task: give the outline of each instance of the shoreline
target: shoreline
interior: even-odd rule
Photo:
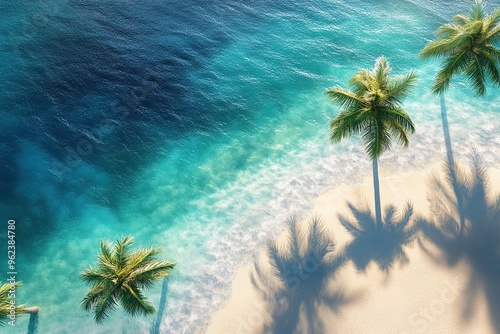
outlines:
[[[333,278],[328,278],[326,287],[343,298],[343,302],[334,306],[318,302],[313,311],[316,319],[323,324],[322,333],[390,333],[399,334],[422,333],[468,333],[472,330],[478,333],[495,333],[490,317],[486,297],[479,294],[476,299],[474,316],[466,322],[462,315],[466,301],[467,283],[472,271],[471,265],[465,261],[460,261],[453,266],[447,266],[444,261],[431,258],[428,250],[435,251],[432,246],[424,250],[419,239],[402,248],[405,254],[384,272],[373,260],[360,270],[351,260],[347,261]],[[273,321],[272,304],[267,301],[255,282],[256,270],[253,265],[238,268],[231,287],[231,296],[225,305],[214,314],[206,333],[211,334],[234,333],[279,333],[269,329]],[[346,205],[349,200],[360,209],[366,202],[373,212],[373,186],[371,177],[365,177],[361,184],[353,186],[342,184],[316,198],[311,216],[321,217],[329,234],[334,240],[337,250],[346,248],[352,238],[337,218],[339,214],[353,218]],[[392,203],[400,212],[408,199],[412,202],[415,218],[430,219],[431,215],[428,198],[431,175],[439,175],[443,180],[443,163],[437,163],[421,171],[388,175],[381,169],[380,182],[382,208]],[[294,333],[303,333],[312,330],[302,305],[298,317]],[[494,187],[500,184],[500,169],[488,168],[488,176],[493,196],[499,192]],[[269,262],[262,248],[260,262]],[[267,270],[263,270],[266,281],[273,281]],[[283,232],[276,240],[284,241],[287,232]],[[271,288],[266,296],[274,294]]]

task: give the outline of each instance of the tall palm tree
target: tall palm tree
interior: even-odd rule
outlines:
[[[500,51],[497,46],[500,42],[500,7],[488,15],[482,0],[477,0],[467,14],[460,14],[453,16],[450,23],[444,24],[437,29],[435,33],[436,39],[428,43],[418,56],[424,59],[437,58],[444,58],[442,69],[438,72],[433,85],[433,92],[440,95],[442,121],[448,162],[452,184],[454,188],[460,187],[456,174],[446,109],[444,93],[449,86],[451,78],[458,74],[462,74],[466,76],[474,89],[477,95],[484,95],[486,91],[486,83],[488,78],[496,85],[500,85]],[[463,228],[465,218],[461,216],[461,226]],[[461,208],[465,204],[459,201],[457,205]],[[464,211],[460,208],[459,212]]]
[[[12,284],[10,283],[0,283],[0,326],[4,326],[6,321],[7,322],[12,319],[8,317],[13,314],[10,312],[13,311],[15,316],[22,314],[36,314],[39,310],[37,306],[28,307],[24,305],[15,305],[13,309],[10,303],[11,299],[10,297]],[[22,286],[21,282],[14,282],[14,289],[16,290]]]
[[[336,143],[355,134],[360,134],[365,145],[365,150],[373,163],[374,194],[375,200],[376,223],[378,228],[382,228],[380,196],[378,173],[378,159],[384,151],[391,148],[391,140],[394,136],[403,147],[407,147],[409,143],[409,133],[415,133],[414,125],[410,117],[401,107],[401,102],[414,86],[416,79],[414,71],[402,76],[390,77],[391,68],[387,60],[382,56],[377,59],[372,71],[361,69],[348,82],[354,88],[351,90],[338,86],[327,89],[326,93],[330,98],[332,102],[338,104],[342,110],[335,116],[330,125],[332,143]]]
[[[92,287],[82,301],[82,305],[86,311],[93,311],[96,323],[102,323],[110,311],[114,310],[119,302],[126,312],[134,316],[138,314],[146,315],[155,313],[155,309],[140,290],[150,288],[154,282],[169,275],[175,264],[169,261],[160,261],[156,257],[162,250],[155,246],[133,252],[130,247],[133,243],[133,237],[128,235],[119,240],[114,244],[107,240],[101,241],[97,268],[90,267],[81,273],[81,279]]]
[[[486,84],[488,77],[496,85],[500,86],[500,51],[497,47],[500,43],[500,7],[488,15],[482,0],[476,0],[474,5],[467,14],[459,14],[452,17],[451,22],[440,26],[435,33],[436,39],[428,43],[420,53],[419,56],[424,59],[435,58],[444,58],[443,65],[436,77],[433,86],[433,93],[438,94],[444,93],[449,86],[451,78],[458,74],[465,74],[478,96],[486,93]]]

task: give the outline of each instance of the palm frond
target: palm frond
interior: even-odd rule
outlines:
[[[475,5],[470,9],[469,14],[472,20],[478,21],[484,19],[486,15],[485,9],[485,5],[483,4],[482,0],[476,0],[475,3]]]
[[[454,24],[443,24],[436,30],[435,35],[437,37],[441,39],[449,39],[459,34],[463,31],[464,27],[462,25]]]
[[[390,132],[392,137],[397,138],[398,142],[401,146],[405,148],[409,146],[409,137],[407,131],[398,123],[392,119],[388,119],[387,122],[387,127],[390,128]]]
[[[469,81],[476,92],[477,95],[484,95],[486,88],[486,80],[483,65],[480,61],[477,55],[474,55],[472,62],[470,62],[468,67],[465,72],[465,75],[467,75]]]
[[[438,73],[434,81],[433,86],[433,93],[438,94],[444,93],[448,89],[450,82],[451,78],[457,73],[464,72],[469,65],[472,56],[467,49],[464,50],[458,51],[448,57],[445,62],[442,68]]]
[[[401,129],[406,132],[413,134],[415,131],[415,126],[408,113],[401,108],[399,107],[395,107],[397,108],[385,108],[384,111],[384,120],[388,118],[392,120],[394,122],[400,125]]]
[[[498,26],[500,23],[500,7],[496,9],[495,9],[492,14],[487,17],[484,21],[484,30],[487,32],[492,32],[490,31],[494,29],[499,27]]]
[[[155,313],[155,308],[140,291],[138,288],[133,285],[125,285],[124,289],[126,293],[121,293],[120,303],[127,312],[133,316],[138,315],[146,315]]]
[[[127,260],[130,254],[130,245],[132,245],[134,241],[132,236],[131,235],[127,235],[121,239],[117,240],[114,247],[114,251],[116,255],[116,262],[119,269],[124,268],[127,262]]]
[[[366,71],[368,70],[360,69],[348,82],[348,84],[352,86],[353,88],[354,93],[358,96],[362,96],[365,92],[370,91],[372,88],[373,83],[374,79],[372,74],[371,71]]]
[[[491,46],[492,45],[497,45],[500,40],[500,25],[498,25],[495,27],[490,29],[487,33],[485,37],[485,41]]]
[[[449,55],[455,53],[458,49],[458,51],[467,49],[472,43],[473,39],[474,30],[471,31],[471,29],[467,30],[464,29],[458,33],[448,38],[439,39],[434,41],[429,42],[422,50],[419,54],[419,58],[426,59],[436,58]]]
[[[484,66],[490,78],[494,84],[499,85],[500,85],[500,70],[498,67],[499,62],[498,61],[494,55],[485,50],[482,50],[479,56],[481,58],[481,62]]]
[[[448,40],[440,40],[436,41],[430,41],[421,51],[417,56],[423,59],[429,59],[441,57],[446,55],[451,51],[449,50],[453,50],[453,46],[448,43]]]
[[[358,95],[351,91],[341,87],[337,86],[327,89],[325,92],[327,96],[331,99],[331,101],[337,104],[342,108],[347,108],[347,109],[355,107],[362,104],[363,102]]]
[[[471,22],[471,18],[465,14],[457,14],[452,17],[452,22],[458,25],[466,25],[470,23]]]
[[[344,139],[353,135],[362,133],[363,130],[367,121],[365,115],[363,115],[363,111],[359,109],[353,109],[351,110],[343,111],[336,115],[336,117],[331,121],[330,126],[331,133],[330,138],[332,142],[339,142]]]
[[[391,80],[387,90],[387,101],[390,103],[397,103],[397,104],[401,103],[403,98],[411,92],[415,86],[416,82],[416,75],[415,71],[411,71],[411,72],[405,75],[395,77]]]
[[[429,42],[422,50],[419,54],[419,57],[426,59],[445,56],[468,49],[475,39],[475,36],[481,31],[483,24],[480,20],[479,22],[475,22],[463,27],[458,27],[455,33],[449,35],[444,38],[439,38],[436,40]],[[438,28],[438,32],[441,28],[444,31],[449,30],[448,26],[446,25]]]
[[[4,303],[7,299],[8,301],[8,296],[11,286],[11,284],[7,282],[0,285],[0,303]],[[21,281],[17,281],[13,284],[16,289],[22,286],[22,282]]]
[[[11,287],[11,283],[6,282],[2,284],[0,281],[0,327],[4,326],[6,322],[10,321],[9,315],[11,315],[11,310],[12,312],[9,295]],[[15,305],[14,312],[15,315],[19,315],[25,312],[25,305]],[[15,288],[17,289],[22,286],[22,281],[18,281],[14,283]]]
[[[363,134],[362,139],[365,145],[365,151],[371,160],[377,159],[385,150],[390,149],[391,143],[390,138],[390,134],[389,130],[385,127],[383,121],[373,117],[370,122],[368,126],[366,126]]]
[[[116,254],[113,247],[111,242],[108,240],[102,240],[100,243],[100,254],[98,255],[99,263],[102,265],[106,266],[113,267],[116,261]]]
[[[484,20],[477,20],[473,22],[465,27],[464,31],[464,35],[468,36],[468,38],[472,39],[478,35],[480,33],[481,33],[484,27]]]
[[[101,324],[116,307],[117,305],[116,296],[117,292],[113,289],[108,289],[107,291],[103,292],[101,296],[96,300],[95,306],[94,317],[97,323]]]
[[[94,285],[91,289],[82,300],[81,305],[86,311],[89,311],[96,306],[98,302],[101,298],[105,296],[106,291],[108,291],[108,287],[106,286],[105,282],[101,282],[98,284]]]
[[[154,282],[160,279],[169,275],[171,270],[175,268],[175,263],[168,261],[156,261],[156,258],[155,261],[151,261],[148,263],[131,271],[129,279],[142,288],[147,288],[151,286]]]
[[[113,276],[114,272],[110,272],[105,270],[102,268],[97,269],[90,266],[89,268],[81,272],[81,278],[83,282],[90,284],[93,286],[105,280],[109,279]]]
[[[410,134],[414,134],[415,132],[415,126],[411,118],[407,112],[401,108],[394,108],[389,110],[391,111],[387,114],[404,129],[404,131]]]
[[[161,248],[153,246],[148,248],[138,250],[132,253],[127,257],[126,266],[130,270],[134,270],[132,269],[140,267],[144,264],[146,264],[149,262],[154,261],[156,256],[162,252]]]
[[[387,90],[389,79],[389,75],[392,70],[389,65],[388,61],[385,57],[381,56],[381,57],[377,58],[373,69],[372,72],[373,75],[376,80],[379,89],[384,91]]]

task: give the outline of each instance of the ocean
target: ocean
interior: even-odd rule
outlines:
[[[333,146],[329,142],[329,122],[337,111],[323,93],[328,86],[343,85],[361,68],[371,68],[376,57],[386,55],[396,75],[416,69],[419,84],[403,104],[417,126],[408,150],[395,146],[380,159],[380,175],[423,170],[445,157],[439,99],[429,90],[440,62],[420,60],[416,57],[437,27],[470,5],[471,1],[386,0],[318,1],[253,0],[244,2],[230,1],[89,0],[17,1],[0,4],[0,176],[1,281],[7,280],[7,220],[16,220],[16,278],[25,284],[16,293],[17,302],[41,307],[37,324],[29,323],[29,316],[18,316],[15,327],[7,325],[1,332],[22,333],[36,326],[39,333],[154,333],[203,333],[214,315],[229,299],[232,278],[239,266],[251,264],[268,240],[285,229],[288,216],[306,217],[317,196],[342,183],[354,184],[371,175],[371,164],[358,137]],[[118,309],[100,326],[79,306],[87,288],[78,274],[96,261],[100,239],[115,240],[126,234],[134,235],[138,248],[156,244],[163,248],[162,257],[178,263],[171,275],[165,297],[161,301],[161,282],[146,294],[159,310],[159,316],[131,318]],[[500,100],[498,89],[490,86],[485,97],[475,97],[463,78],[457,77],[445,96],[455,157],[463,160],[474,147],[490,167],[500,166]]]

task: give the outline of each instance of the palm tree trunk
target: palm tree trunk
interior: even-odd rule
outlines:
[[[444,94],[440,94],[440,101],[441,111],[443,130],[447,156],[448,163],[450,167],[454,168],[454,161],[452,148],[451,143],[451,139],[449,130],[449,126],[447,118],[447,112],[445,102]]]
[[[37,314],[39,311],[39,307],[37,306],[32,306],[30,307],[26,307],[24,310],[25,313],[30,314]]]
[[[378,160],[377,158],[372,161],[373,167],[373,178],[374,190],[375,204],[376,224],[377,228],[382,228],[381,207],[380,194],[380,190],[378,172]]]
[[[451,138],[449,130],[449,126],[447,116],[447,110],[446,108],[444,94],[440,94],[440,100],[442,121],[444,136],[445,143],[447,156],[447,162],[449,170],[454,192],[457,198],[457,202],[460,220],[460,233],[462,233],[464,228],[465,220],[463,209],[463,195],[460,191],[458,184],[456,173],[452,147],[451,142]]]

